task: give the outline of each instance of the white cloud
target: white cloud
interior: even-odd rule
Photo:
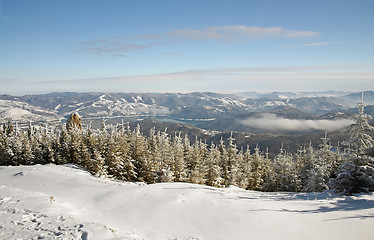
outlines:
[[[14,88],[30,91],[118,91],[130,92],[128,91],[145,92],[179,92],[202,91],[231,92],[239,92],[252,90],[271,91],[318,91],[325,90],[360,91],[374,88],[374,72],[362,72],[362,67],[358,66],[339,65],[335,66],[301,66],[279,67],[239,68],[224,68],[191,70],[169,73],[96,78],[92,78],[68,80],[50,81],[24,82],[20,83],[10,82],[1,89],[5,93],[10,92],[14,92]]]
[[[317,42],[305,43],[299,44],[289,45],[283,46],[287,48],[302,47],[311,47],[324,46],[332,44],[332,42],[327,41],[325,42]]]
[[[135,51],[144,50],[156,45],[163,45],[165,41],[172,40],[219,40],[228,42],[237,41],[246,41],[257,38],[272,38],[276,37],[285,38],[296,38],[315,37],[320,35],[319,32],[300,30],[292,30],[281,27],[263,27],[255,26],[236,25],[232,26],[213,26],[202,30],[196,29],[179,29],[164,33],[155,34],[139,35],[128,36],[124,35],[114,36],[104,39],[88,41],[77,42],[78,52],[83,52],[107,56],[125,56],[126,53]],[[156,40],[159,42],[154,42]]]
[[[259,116],[260,117],[249,118],[239,121],[244,125],[259,129],[267,130],[288,131],[302,131],[317,130],[332,131],[340,129],[348,126],[352,124],[352,120],[347,119],[327,120],[318,120],[296,119],[290,119],[279,117],[275,114],[266,113]]]
[[[234,26],[215,26],[207,28],[203,30],[193,29],[181,29],[172,31],[166,34],[168,36],[175,37],[183,39],[196,40],[218,39],[225,40],[247,40],[252,38],[261,37],[278,37],[293,38],[314,37],[319,36],[320,32],[309,31],[299,30],[293,30],[285,29],[282,27],[264,27],[252,26],[236,25]]]
[[[331,42],[317,42],[315,43],[309,43],[301,44],[301,46],[322,46],[331,44]]]
[[[113,40],[113,39],[104,39],[100,40],[97,40],[81,42],[78,42],[79,47],[79,51],[84,52],[90,53],[98,55],[119,56],[125,56],[126,53],[133,51],[143,50],[148,48],[150,47],[145,45],[139,44],[127,43],[120,39]]]

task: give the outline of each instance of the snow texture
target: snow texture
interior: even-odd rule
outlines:
[[[248,191],[231,186],[225,189],[185,183],[167,183],[147,185],[138,183],[119,182],[95,177],[73,165],[58,166],[54,165],[38,165],[34,166],[0,167],[0,239],[129,239],[133,240],[144,239],[186,240],[269,239],[374,239],[372,228],[374,224],[374,195],[370,193],[344,197],[332,195],[328,192],[318,193],[273,193]]]

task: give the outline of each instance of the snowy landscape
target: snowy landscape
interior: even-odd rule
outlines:
[[[243,190],[233,186],[225,188],[217,188],[200,185],[183,183],[164,183],[147,185],[139,183],[118,182],[92,176],[87,172],[74,165],[37,165],[33,166],[0,167],[0,239],[141,239],[189,240],[268,239],[353,239],[368,240],[374,238],[374,233],[370,230],[374,224],[374,197],[372,193],[349,196],[339,196],[327,191],[319,193],[260,192]]]
[[[316,240],[374,240],[374,212],[374,1],[308,0],[304,1],[286,0],[115,0],[65,1],[29,0],[0,0],[0,240]]]
[[[357,103],[357,114],[353,115],[351,124],[347,129],[349,136],[342,147],[332,147],[326,134],[316,150],[311,146],[301,146],[297,154],[287,153],[281,145],[278,155],[269,159],[269,154],[256,147],[255,151],[238,149],[232,135],[225,141],[208,144],[196,139],[193,143],[187,136],[177,132],[172,136],[154,129],[147,135],[141,133],[139,124],[134,130],[127,124],[106,127],[104,120],[100,129],[92,129],[88,126],[82,128],[79,113],[72,114],[63,127],[33,126],[30,121],[28,128],[20,128],[10,119],[0,127],[0,239],[9,239],[165,239],[169,240],[240,239],[372,239],[374,235],[369,229],[374,223],[374,163],[370,150],[374,144],[372,134],[374,127],[369,123],[370,115],[366,114],[362,95],[361,101]]]

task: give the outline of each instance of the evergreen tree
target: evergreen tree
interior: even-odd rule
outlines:
[[[152,174],[151,174],[146,153],[146,144],[145,139],[141,133],[140,130],[140,125],[138,124],[135,130],[132,135],[131,142],[131,156],[133,160],[134,158],[134,163],[137,174],[137,179],[138,181],[147,182],[152,182]]]
[[[374,132],[374,127],[369,124],[369,120],[371,120],[371,116],[364,113],[365,105],[363,101],[363,92],[361,101],[357,104],[358,114],[353,116],[354,124],[351,125],[349,130],[350,138],[345,143],[350,145],[353,149],[354,153],[358,156],[365,154],[366,150],[374,146],[374,141],[369,132]]]
[[[148,183],[155,183],[159,178],[158,176],[160,175],[161,165],[160,150],[159,152],[160,145],[158,141],[158,136],[157,138],[156,134],[154,126],[150,131],[147,142],[146,156],[148,160],[149,167],[149,171],[150,173]]]
[[[283,149],[283,143],[280,149],[280,150],[280,151],[274,160],[274,165],[276,188],[277,191],[296,191],[298,190],[300,185],[299,178],[299,177],[296,171],[296,165],[293,160],[293,157],[289,154]]]
[[[210,146],[209,154],[208,154],[206,163],[207,167],[206,176],[205,175],[206,183],[207,185],[217,187],[222,187],[223,185],[223,180],[221,177],[221,171],[219,163],[220,161],[220,153],[213,142],[212,142]]]
[[[174,174],[172,170],[173,168],[173,163],[174,165],[173,159],[170,139],[167,133],[166,132],[166,128],[165,131],[158,135],[160,147],[159,146],[160,155],[159,155],[161,162],[160,160],[159,182],[172,182],[174,178]]]
[[[58,146],[60,147],[59,150],[59,158],[58,156],[59,161],[58,164],[64,164],[68,162],[70,154],[69,146],[69,142],[68,135],[65,129],[62,129],[62,130],[59,135],[59,142]]]
[[[251,171],[250,158],[247,157],[245,151],[244,153],[242,148],[238,153],[236,160],[238,162],[236,163],[237,169],[233,178],[234,185],[238,186],[238,187],[246,189],[248,185],[248,176]]]
[[[203,149],[205,146],[201,141],[196,138],[193,146],[193,150],[191,154],[190,170],[189,181],[189,182],[193,183],[202,184],[204,183],[205,167],[203,163],[204,151]]]
[[[330,180],[329,185],[333,188],[335,192],[345,195],[351,195],[352,193],[367,192],[374,191],[374,159],[370,157],[366,156],[361,156],[357,157],[354,157],[342,164],[339,168],[338,172],[337,177]]]
[[[330,179],[329,184],[334,190],[336,192],[349,195],[353,193],[364,191],[374,191],[374,162],[371,157],[365,156],[366,150],[374,145],[374,141],[370,135],[370,134],[374,129],[368,122],[370,116],[364,113],[365,104],[363,102],[363,93],[361,101],[357,104],[358,114],[354,116],[355,123],[350,126],[350,139],[345,142],[348,143],[353,147],[353,152],[349,152],[346,156],[346,160],[339,168],[335,178]]]
[[[27,136],[22,136],[22,153],[20,159],[20,164],[25,165],[32,165],[34,162],[34,157],[31,146],[29,139]]]
[[[174,160],[173,167],[172,171],[174,172],[174,181],[177,182],[181,182],[186,181],[187,176],[186,169],[186,165],[184,159],[183,143],[182,142],[181,133],[177,134],[179,135],[175,134],[175,135],[173,143],[173,154]]]
[[[222,170],[224,182],[225,186],[228,186],[234,183],[234,175],[235,177],[237,171],[236,162],[237,153],[238,151],[236,146],[234,143],[235,139],[233,138],[232,133],[228,139],[228,145],[227,150],[225,156],[221,159],[223,160],[222,167],[223,165]]]

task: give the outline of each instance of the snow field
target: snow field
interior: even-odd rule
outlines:
[[[374,197],[372,193],[343,197],[332,195],[328,192],[320,193],[272,193],[248,191],[232,186],[225,189],[186,183],[164,183],[148,185],[137,183],[118,182],[94,177],[73,165],[58,166],[54,165],[37,165],[35,166],[0,167],[0,239],[94,239],[173,240],[282,239],[374,239],[374,233],[371,229],[374,224]]]
[[[25,239],[69,239],[74,240],[79,239],[88,240],[88,232],[90,232],[90,239],[115,239],[110,229],[98,224],[90,223],[79,223],[71,216],[64,213],[65,208],[56,203],[54,197],[39,193],[1,186],[0,189],[0,239],[5,239],[9,240],[14,239],[20,240]],[[94,232],[90,229],[95,229]]]

